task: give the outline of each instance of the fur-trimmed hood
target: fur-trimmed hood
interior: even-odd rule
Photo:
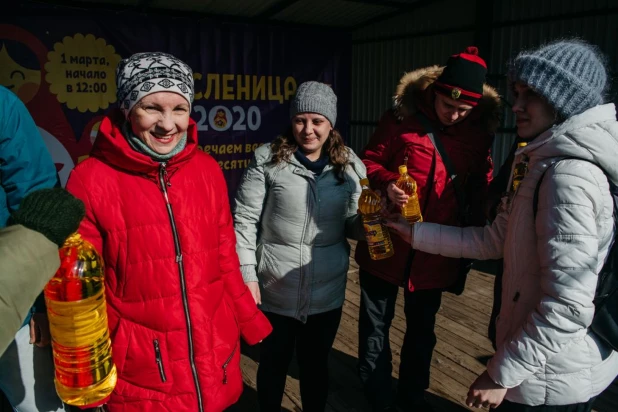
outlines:
[[[419,69],[406,73],[400,80],[393,97],[393,109],[397,117],[401,119],[414,114],[419,110],[420,106],[433,99],[433,95],[427,96],[428,90],[441,74],[444,68],[440,66],[436,65]],[[473,110],[469,117],[479,119],[484,129],[489,132],[494,133],[498,128],[500,124],[501,110],[501,100],[497,91],[491,85],[483,84],[483,95],[479,103]]]

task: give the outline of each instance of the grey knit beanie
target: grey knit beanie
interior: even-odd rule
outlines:
[[[604,100],[604,93],[607,82],[607,76],[602,54],[593,46],[579,39],[570,39],[557,41],[543,46],[535,50],[523,51],[516,57],[511,66],[509,76],[511,81],[515,82],[519,81],[526,84],[548,100],[548,101],[564,119],[583,112],[590,108],[602,104]]]
[[[332,88],[326,84],[314,81],[309,81],[301,84],[298,88],[290,107],[290,118],[293,118],[296,114],[301,113],[310,112],[319,114],[327,118],[334,128],[337,115],[337,98]]]
[[[170,54],[159,52],[147,52],[135,54],[125,59],[121,60],[116,69],[117,95],[117,100],[126,118],[134,105],[147,95],[161,91],[174,92],[184,97],[192,105],[194,95],[194,87],[193,72],[187,64]]]

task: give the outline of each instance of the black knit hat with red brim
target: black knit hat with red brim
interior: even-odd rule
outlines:
[[[459,102],[473,106],[477,105],[482,96],[487,68],[485,61],[478,54],[478,49],[473,46],[467,48],[462,53],[450,56],[442,73],[434,84],[435,91],[443,95]]]

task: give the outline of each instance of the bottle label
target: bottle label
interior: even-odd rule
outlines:
[[[364,228],[366,239],[369,245],[378,244],[384,242],[383,232],[381,218],[379,217],[374,219],[364,221]]]

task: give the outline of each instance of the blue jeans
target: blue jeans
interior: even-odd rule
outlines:
[[[57,395],[54,384],[54,370],[51,346],[40,348],[29,343],[29,326],[25,325],[19,330],[14,340],[0,358],[0,388],[16,412],[44,412],[65,411],[63,404]]]

